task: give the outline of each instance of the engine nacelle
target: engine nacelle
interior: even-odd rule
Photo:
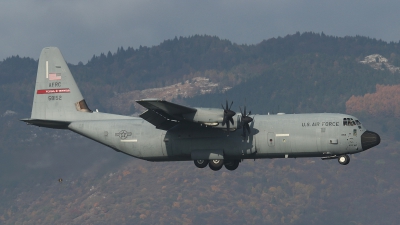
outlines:
[[[197,112],[187,114],[183,114],[183,118],[188,121],[200,123],[206,126],[210,126],[210,127],[222,129],[226,129],[226,124],[222,125],[224,113],[224,109],[208,108],[196,108]],[[230,130],[232,131],[241,128],[240,123],[240,114],[237,113],[233,118],[235,122],[233,123],[235,124],[230,124]]]
[[[188,121],[206,124],[207,123],[211,124],[216,123],[222,123],[223,119],[223,110],[214,108],[195,108],[197,111],[193,113],[184,114],[182,115],[184,119]]]

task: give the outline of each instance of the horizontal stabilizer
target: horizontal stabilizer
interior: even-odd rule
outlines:
[[[25,122],[31,125],[35,125],[41,127],[45,127],[57,129],[67,129],[70,122],[60,121],[53,120],[49,120],[33,119],[27,118],[25,119],[21,119],[21,121]]]

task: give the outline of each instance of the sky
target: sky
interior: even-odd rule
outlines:
[[[75,64],[79,62],[87,63],[93,56],[110,51],[114,54],[120,46],[137,48],[141,46],[155,46],[166,40],[181,36],[186,37],[197,34],[215,35],[223,39],[227,39],[238,44],[256,44],[264,40],[279,36],[283,37],[298,32],[313,32],[342,37],[360,35],[387,41],[400,42],[400,0],[373,1],[369,0],[337,0],[333,1],[315,0],[249,0],[245,1],[231,0],[204,0],[200,1],[186,0],[69,0],[18,0],[12,1],[2,0],[0,4],[0,61],[8,57],[16,55],[38,59],[41,49],[48,46],[55,46],[59,48],[68,62]]]

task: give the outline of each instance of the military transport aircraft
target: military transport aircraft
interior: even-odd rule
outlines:
[[[376,133],[366,130],[359,120],[351,115],[326,113],[314,114],[298,114],[252,115],[240,107],[240,113],[236,113],[231,109],[232,103],[224,102],[221,108],[199,108],[189,107],[158,99],[145,99],[136,101],[148,110],[139,117],[135,117],[103,113],[90,110],[82,96],[66,63],[58,48],[54,47],[47,47],[42,50],[39,61],[31,118],[21,120],[37,126],[60,129],[67,129],[110,147],[115,150],[134,157],[150,161],[184,161],[193,160],[195,165],[200,168],[208,166],[213,170],[220,170],[224,165],[227,170],[235,170],[243,159],[279,158],[316,157],[324,159],[338,159],[340,164],[345,165],[349,163],[350,159],[348,155],[363,151],[380,144],[380,136]]]

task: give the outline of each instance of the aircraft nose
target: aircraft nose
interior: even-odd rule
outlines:
[[[363,151],[378,145],[379,144],[381,140],[379,135],[377,133],[369,131],[365,131],[361,136],[361,142]]]

